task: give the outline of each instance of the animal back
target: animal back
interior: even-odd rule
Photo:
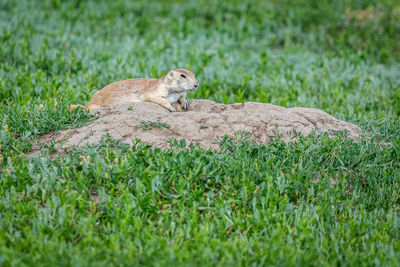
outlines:
[[[104,106],[116,103],[129,102],[136,102],[141,101],[140,96],[147,90],[153,86],[157,79],[150,79],[139,78],[133,79],[124,80],[112,83],[108,85],[94,94],[91,100],[88,105]]]

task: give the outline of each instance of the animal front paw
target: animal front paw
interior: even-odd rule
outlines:
[[[188,110],[189,106],[189,102],[186,98],[181,104],[183,110]]]
[[[172,112],[176,112],[176,110],[172,107],[174,106],[168,105],[167,106],[163,106],[169,111]]]

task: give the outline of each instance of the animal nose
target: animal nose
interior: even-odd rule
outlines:
[[[198,83],[194,85],[195,88],[199,87],[198,86]]]

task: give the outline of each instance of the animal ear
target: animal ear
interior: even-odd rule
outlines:
[[[169,76],[173,77],[174,75],[175,74],[171,71],[169,74]]]

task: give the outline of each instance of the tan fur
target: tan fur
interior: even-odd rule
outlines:
[[[176,111],[171,104],[178,102],[181,104],[183,109],[188,109],[189,102],[186,99],[186,92],[197,90],[198,83],[193,72],[185,69],[175,69],[177,70],[172,70],[158,79],[153,79],[141,78],[124,80],[112,83],[95,93],[89,103],[84,107],[80,105],[73,105],[69,108],[73,110],[78,107],[90,110],[117,103],[130,102],[152,102],[160,105],[172,112]]]
[[[80,108],[87,110],[88,109],[84,106],[77,104],[79,105],[72,105],[68,108],[73,111],[74,110],[79,107]]]

